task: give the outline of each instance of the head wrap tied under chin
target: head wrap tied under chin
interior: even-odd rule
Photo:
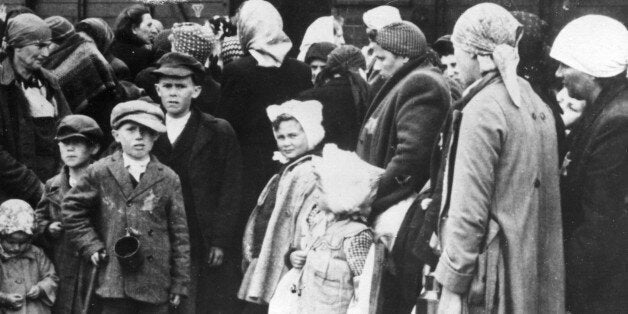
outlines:
[[[463,13],[455,24],[452,39],[455,49],[461,49],[469,53],[476,55],[479,63],[480,71],[485,72],[497,69],[500,74],[511,98],[518,107],[521,103],[521,97],[518,84],[517,67],[519,61],[518,44],[522,34],[522,25],[504,8],[496,4],[488,3],[484,3],[473,6]]]
[[[6,41],[8,46],[16,48],[24,47],[30,45],[42,43],[47,43],[51,41],[51,31],[50,29],[44,20],[33,14],[25,13],[10,19],[8,23]]]
[[[303,129],[307,139],[309,151],[313,149],[323,140],[325,133],[322,124],[322,104],[319,102],[314,100],[304,101],[291,100],[279,105],[271,105],[266,109],[268,118],[271,122],[276,120],[278,116],[285,114],[295,118],[300,124]]]

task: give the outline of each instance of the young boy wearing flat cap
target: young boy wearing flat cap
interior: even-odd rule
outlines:
[[[86,173],[76,186],[72,188],[62,202],[63,223],[68,236],[81,255],[99,267],[98,285],[94,293],[101,298],[103,313],[168,313],[169,305],[178,306],[182,297],[188,294],[190,256],[188,230],[179,178],[172,170],[158,161],[150,152],[159,134],[166,131],[163,112],[156,106],[142,100],[136,100],[118,104],[112,111],[111,118],[112,134],[121,149],[89,166]],[[137,250],[124,257],[120,250],[114,250],[116,243],[123,238],[127,240],[134,238],[139,245]],[[107,261],[103,255],[109,256]]]
[[[70,244],[69,239],[63,231],[61,207],[62,199],[84,174],[87,168],[100,149],[100,143],[103,137],[102,130],[92,118],[82,115],[68,115],[61,120],[57,129],[55,140],[58,144],[61,158],[65,164],[60,173],[46,182],[43,197],[36,210],[36,221],[38,233],[42,236],[38,239],[48,255],[51,257],[60,279],[56,300],[53,309],[54,313],[70,313],[81,308],[81,305],[76,297],[76,284],[78,279],[80,260],[74,249]]]
[[[158,68],[152,72],[158,78],[155,87],[165,113],[166,136],[159,137],[155,144],[154,154],[165,164],[173,169],[181,179],[183,195],[190,233],[191,263],[191,280],[188,299],[184,300],[179,308],[179,313],[197,313],[196,309],[203,309],[202,313],[238,313],[236,294],[239,281],[239,244],[236,225],[239,209],[239,201],[241,178],[241,162],[240,149],[233,129],[226,121],[201,112],[196,106],[192,105],[193,101],[200,94],[204,70],[200,62],[190,55],[177,52],[171,52],[163,56],[158,62]]]

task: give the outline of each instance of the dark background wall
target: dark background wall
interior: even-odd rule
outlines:
[[[345,18],[344,33],[347,42],[359,46],[364,45],[368,42],[362,20],[362,12],[379,5],[388,4],[398,7],[404,19],[412,21],[422,29],[430,42],[444,34],[450,33],[458,16],[469,7],[484,1],[472,0],[268,0],[277,7],[284,19],[284,28],[297,47],[298,47],[307,26],[320,16],[331,14],[332,8]],[[626,23],[628,19],[628,0],[492,0],[510,10],[523,10],[538,14],[548,22],[555,34],[570,20],[586,14],[605,14]],[[62,15],[74,22],[86,17],[101,17],[112,24],[119,12],[125,7],[139,1],[113,0],[4,0],[9,7],[16,5],[26,5],[35,9],[40,16]],[[244,0],[217,0],[195,1],[191,0],[182,3],[157,5],[153,6],[153,15],[169,28],[174,22],[186,20],[200,22],[214,15],[233,14]],[[196,18],[192,9],[192,3],[200,3],[204,5],[201,18]]]

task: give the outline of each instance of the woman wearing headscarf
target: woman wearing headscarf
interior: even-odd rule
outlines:
[[[72,111],[78,113],[88,106],[90,100],[102,94],[113,91],[116,85],[116,78],[111,66],[100,52],[92,39],[82,34],[76,32],[74,27],[66,18],[59,16],[53,16],[45,19],[52,32],[52,41],[56,46],[44,63],[44,67],[52,71],[59,78],[59,83]]]
[[[271,159],[275,144],[269,121],[264,118],[266,108],[271,105],[281,103],[294,98],[302,91],[311,87],[311,71],[306,64],[286,56],[292,45],[291,41],[282,30],[283,26],[282,18],[270,2],[259,0],[248,0],[241,6],[237,19],[238,34],[244,51],[246,55],[226,65],[223,72],[220,103],[215,115],[226,119],[233,127],[237,134],[242,151],[243,161],[243,170],[246,177],[244,181],[242,202],[244,219],[255,205],[257,197],[268,180],[278,169]]]
[[[109,63],[113,69],[117,79],[120,80],[129,80],[131,79],[129,67],[121,60],[113,55],[110,48],[115,38],[113,31],[107,22],[100,18],[86,18],[75,25],[76,32],[82,32],[91,38],[101,53]]]
[[[292,100],[279,105],[272,105],[267,108],[267,115],[272,124],[272,129],[278,150],[272,158],[282,164],[281,168],[268,182],[259,197],[258,201],[249,218],[243,238],[243,266],[246,266],[244,278],[237,296],[248,303],[244,313],[267,313],[270,300],[281,277],[288,269],[283,260],[297,241],[299,221],[303,222],[316,202],[315,184],[316,180],[313,169],[313,161],[321,152],[321,142],[325,134],[322,124],[322,105],[316,101],[307,101],[303,102]]]
[[[148,8],[139,4],[126,7],[118,16],[115,23],[115,39],[110,48],[113,55],[121,59],[129,68],[130,72],[130,76],[133,80],[139,72],[153,64],[159,57],[157,53],[152,48],[152,42],[158,33]]]
[[[0,63],[0,202],[10,198],[16,198],[24,200],[35,207],[43,194],[43,183],[58,172],[60,161],[57,145],[54,140],[57,122],[71,112],[55,76],[41,66],[49,53],[48,47],[51,37],[51,31],[43,20],[33,14],[25,13],[10,19],[7,26],[6,42],[7,46],[7,55]]]
[[[299,95],[299,99],[306,100],[319,100],[323,105],[323,125],[326,132],[325,143],[335,143],[340,149],[354,151],[357,145],[358,135],[370,98],[368,85],[360,73],[364,73],[366,66],[365,58],[357,47],[350,45],[344,45],[333,50],[327,58],[327,67],[319,74],[314,88],[303,92]]]
[[[300,61],[304,61],[309,49],[312,44],[323,42],[329,42],[338,46],[344,44],[345,42],[342,29],[343,21],[342,17],[330,16],[324,16],[315,20],[307,29],[304,35],[301,45],[299,49],[300,51],[297,59]]]
[[[452,36],[462,82],[468,86],[461,101],[454,106],[446,138],[440,147],[449,156],[441,161],[444,166],[442,200],[438,232],[442,251],[435,273],[435,279],[443,285],[438,313],[456,313],[481,311],[487,313],[564,313],[564,266],[559,187],[556,132],[552,113],[526,81],[516,75],[518,58],[517,47],[521,33],[521,25],[507,10],[495,4],[483,3],[468,9],[456,22]]]

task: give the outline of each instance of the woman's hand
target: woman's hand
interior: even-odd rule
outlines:
[[[451,291],[444,287],[443,286],[437,313],[440,314],[458,314],[462,313],[462,296]]]

